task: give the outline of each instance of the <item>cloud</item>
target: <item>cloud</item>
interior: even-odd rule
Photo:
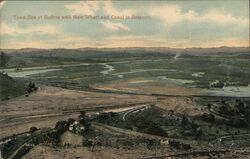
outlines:
[[[106,14],[111,15],[115,15],[119,16],[124,15],[131,15],[135,12],[134,11],[127,9],[118,9],[114,7],[112,2],[110,1],[104,1],[103,4],[103,10],[104,10]]]
[[[212,41],[206,42],[208,41],[204,42],[206,41],[201,42],[203,41],[200,42],[201,47],[207,47],[205,48],[212,47],[217,47],[226,46],[241,47],[249,47],[249,41],[248,39],[230,38],[223,38],[221,39],[216,41]],[[190,41],[189,43],[191,43]]]
[[[53,39],[39,40],[40,39],[25,38],[22,40],[14,39],[10,41],[1,41],[0,46],[1,49],[9,49],[14,48],[18,49],[23,48],[47,48],[45,49],[54,48],[67,48],[71,49],[76,48],[91,47],[95,47],[99,45],[101,45],[96,41],[92,41],[83,37],[66,35],[57,35],[59,36],[55,36]]]
[[[153,36],[139,36],[131,35],[128,35],[124,36],[111,36],[107,37],[102,40],[103,42],[101,46],[104,47],[115,47],[113,48],[120,47],[157,47],[166,46],[167,42],[166,39],[156,38]]]
[[[0,1],[0,9],[3,7],[6,2],[7,1]]]
[[[243,26],[249,25],[249,20],[246,18],[237,18],[233,16],[229,13],[224,12],[217,10],[210,10],[210,11],[200,17],[201,20],[206,21],[204,20],[212,21],[219,24],[236,24],[245,25]]]
[[[68,10],[72,11],[72,13],[77,15],[78,14],[94,15],[96,11],[98,11],[100,7],[99,4],[101,3],[94,1],[87,1],[85,2],[80,2],[72,4],[66,5],[65,6]]]
[[[80,36],[64,35],[63,36],[59,36],[54,40],[52,41],[55,41],[55,46],[61,48],[65,48],[66,45],[68,49],[69,48],[76,48],[91,47],[95,47],[101,44],[99,42],[95,40],[93,41],[87,38]],[[53,48],[53,46],[50,47]]]
[[[73,15],[74,14],[92,15],[94,15],[98,13],[96,12],[104,11],[105,14],[110,15],[118,15],[116,16],[123,15],[132,15],[133,13],[133,11],[128,9],[117,9],[113,4],[111,1],[86,1],[84,2],[79,2],[71,4],[65,5],[65,8],[71,11]]]
[[[120,30],[128,31],[131,29],[129,27],[121,23],[115,23],[108,21],[101,21],[100,23],[106,28],[113,31]]]
[[[212,22],[221,25],[235,24],[239,25],[248,26],[249,22],[247,18],[237,18],[230,14],[216,9],[210,10],[207,12],[203,14],[199,14],[192,10],[186,11],[188,12],[183,12],[181,6],[172,4],[171,5],[157,6],[151,8],[149,12],[150,15],[161,19],[168,25],[174,25],[179,22],[183,21],[187,21],[196,23],[205,22]]]
[[[153,36],[139,36],[129,35],[127,36],[112,36],[104,38],[102,42],[99,46],[106,47],[135,47],[162,47],[183,48],[187,48],[198,47],[196,46],[203,48],[218,47],[225,46],[244,47],[249,46],[249,41],[246,39],[231,38],[227,38],[219,39],[215,41],[208,41],[200,39],[200,40],[194,42],[187,39],[176,40],[174,41],[170,39],[166,38],[162,38]]]
[[[26,28],[22,28],[18,26],[11,26],[3,22],[0,23],[1,27],[1,30],[0,35],[4,35],[17,36],[21,34],[21,35],[25,34],[36,35],[55,34],[59,32],[60,30],[61,29],[52,25],[46,24],[47,25],[31,26]]]
[[[160,6],[154,7],[150,10],[149,14],[152,16],[154,16],[159,18],[163,20],[168,24],[174,24],[182,20],[183,16],[181,13],[181,7],[180,9],[179,5],[163,5],[165,6]]]

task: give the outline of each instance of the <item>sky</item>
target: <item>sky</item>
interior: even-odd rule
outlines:
[[[173,0],[171,1],[6,1],[1,1],[0,6],[0,49],[7,49],[32,48],[82,48],[86,47],[101,48],[130,47],[167,47],[182,48],[199,47],[203,48],[227,46],[232,47],[249,46],[249,0],[180,0],[182,1]],[[73,17],[82,17],[82,19],[73,19]],[[69,19],[62,19],[67,16]],[[92,17],[90,20],[86,17]],[[54,18],[59,17],[59,19]]]

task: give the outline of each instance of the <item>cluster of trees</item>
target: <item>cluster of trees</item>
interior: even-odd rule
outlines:
[[[27,87],[27,93],[29,93],[29,94],[33,92],[38,90],[38,87],[34,84],[36,83],[30,82],[29,83]]]
[[[11,78],[13,77],[11,77],[7,75],[9,74],[0,72],[0,100],[7,100],[14,97],[22,95],[24,95],[26,91],[25,84],[20,80],[21,81]]]
[[[236,103],[232,106],[231,106],[224,101],[222,101],[222,103],[220,107],[218,108],[218,112],[221,114],[227,115],[228,116],[243,117],[247,118],[249,115],[250,107],[246,104],[244,104],[244,102],[238,99],[236,99],[235,102]]]
[[[191,119],[186,116],[188,115],[183,115],[181,119],[181,125],[184,130],[182,131],[182,135],[187,136],[192,136],[196,138],[197,139],[202,136],[203,132],[200,126],[196,124],[195,124],[194,120]]]
[[[9,60],[9,56],[8,56],[3,52],[1,52],[0,57],[0,67],[6,67]]]
[[[217,80],[215,81],[210,83],[210,87],[219,88],[223,88],[225,85],[225,83],[221,81]]]
[[[240,128],[246,128],[250,126],[250,108],[249,101],[243,101],[240,99],[236,99],[234,102],[230,101],[230,103],[225,101],[226,100],[222,100],[219,106],[215,106],[214,109],[215,110],[222,116],[229,120],[215,118],[215,117],[213,114],[209,113],[210,114],[205,113],[198,118],[204,121],[212,123],[216,125],[227,125],[231,127]],[[208,104],[208,107],[209,109],[213,106],[210,104]]]
[[[200,118],[201,120],[212,123],[215,121],[215,116],[213,114],[209,113],[205,113],[201,115]]]
[[[127,127],[131,129],[135,128],[137,131],[150,134],[155,135],[166,137],[168,136],[167,132],[163,129],[162,129],[160,125],[155,122],[156,116],[159,112],[157,114],[157,110],[151,109],[145,111],[135,115],[132,115],[128,118]]]
[[[78,116],[79,122],[79,123],[83,125],[84,126],[86,131],[88,131],[91,125],[91,123],[89,121],[88,117],[86,116],[86,112],[85,111],[81,111],[79,117]]]

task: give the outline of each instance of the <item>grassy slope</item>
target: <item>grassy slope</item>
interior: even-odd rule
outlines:
[[[4,100],[9,98],[10,97],[15,97],[19,96],[23,94],[25,94],[26,91],[25,86],[23,82],[18,80],[15,80],[7,75],[2,73],[0,73],[0,100]]]

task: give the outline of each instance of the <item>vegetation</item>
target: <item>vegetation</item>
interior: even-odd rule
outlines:
[[[30,81],[27,87],[27,93],[29,93],[29,94],[33,92],[38,90],[38,87],[35,85],[36,84]]]
[[[1,51],[0,58],[0,67],[6,67],[8,63],[9,59],[9,58],[5,53]]]
[[[4,73],[0,72],[0,100],[7,100],[13,97],[16,97],[25,94],[26,92],[24,81],[20,80],[16,80]]]
[[[222,91],[227,86],[244,86],[244,88],[249,85],[249,57],[248,52],[231,52],[227,53],[221,52],[212,53],[208,52],[213,50],[200,51],[199,49],[187,50],[178,50],[178,56],[176,50],[158,50],[139,49],[112,50],[95,50],[91,49],[87,50],[83,49],[71,50],[58,49],[46,50],[34,50],[30,52],[15,52],[1,53],[1,57],[0,90],[1,100],[6,100],[27,93],[31,93],[38,90],[38,85],[42,84],[66,88],[97,91],[96,86],[104,86],[108,84],[127,82],[127,86],[133,86],[142,88],[148,84],[134,83],[130,81],[141,79],[149,81],[155,81],[155,85],[159,86],[171,84],[196,90],[218,90]],[[73,134],[84,137],[83,146],[89,146],[98,145],[114,147],[118,149],[122,146],[130,148],[145,143],[148,149],[157,148],[161,143],[160,139],[168,140],[164,146],[168,145],[171,149],[188,150],[193,148],[194,140],[199,146],[204,144],[222,147],[245,146],[249,146],[249,139],[245,139],[249,136],[250,110],[250,103],[249,97],[245,98],[228,98],[219,96],[201,97],[196,96],[189,99],[182,97],[178,97],[175,104],[179,106],[178,99],[182,100],[186,102],[187,106],[197,106],[201,113],[197,115],[193,115],[177,112],[176,109],[171,110],[163,109],[164,103],[169,97],[160,96],[157,100],[158,104],[149,106],[144,109],[133,110],[117,112],[112,112],[96,114],[90,117],[85,111],[81,111],[77,119],[70,118],[66,121],[62,120],[57,122],[53,129],[42,129],[32,126],[27,134],[11,138],[12,140],[7,142],[3,148],[4,152],[4,156],[9,156],[12,151],[21,146],[21,143],[27,143],[36,144],[43,143],[58,144],[61,135],[68,131]],[[23,147],[19,155],[21,156],[29,151],[31,147]],[[232,87],[233,95],[241,95],[239,90],[234,91]],[[27,73],[27,76],[21,77],[12,76]],[[157,94],[150,93],[146,95],[156,97]],[[57,70],[47,71],[52,68]],[[167,87],[160,87],[161,90]],[[42,73],[38,71],[46,70]],[[90,121],[95,121],[91,125]],[[161,108],[157,107],[159,103]],[[73,108],[72,111],[78,111]],[[99,136],[100,140],[95,137]]]
[[[219,81],[218,88],[216,89],[221,90],[223,86],[248,86],[250,77],[249,68],[249,60],[244,56],[249,54],[243,51],[234,53],[230,49],[229,53],[221,53],[203,54],[195,54],[187,50],[183,50],[178,58],[174,58],[176,54],[176,50],[149,50],[145,49],[105,50],[99,50],[97,51],[93,49],[87,50],[74,50],[54,49],[50,50],[35,50],[27,52],[20,50],[24,52],[15,51],[2,54],[9,56],[7,68],[15,68],[11,71],[4,70],[10,74],[29,74],[31,68],[31,72],[38,72],[25,77],[37,84],[41,83],[47,85],[56,86],[65,88],[87,90],[98,85],[111,84],[109,83],[121,82],[137,79],[156,80],[158,85],[163,85],[174,82],[175,84],[187,87],[194,87],[202,89],[211,89],[211,84],[215,81]],[[101,72],[107,70],[103,64],[104,62],[113,68],[113,70],[105,74]],[[46,72],[49,66],[58,70]],[[39,73],[41,69],[46,71],[44,73]],[[78,65],[81,63],[86,63],[89,65]],[[34,66],[38,66],[41,68],[34,68]],[[15,92],[13,96],[18,96]],[[30,68],[24,69],[24,67],[30,67]],[[65,66],[73,64],[73,66]]]

